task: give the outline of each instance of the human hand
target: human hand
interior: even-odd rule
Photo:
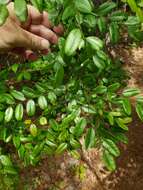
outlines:
[[[55,44],[58,42],[58,34],[60,35],[63,31],[63,30],[62,26],[53,27],[51,23],[48,18],[48,13],[45,12],[44,11],[42,15],[37,9],[30,5],[28,5],[28,18],[26,22],[27,23],[20,23],[20,22],[16,16],[14,10],[14,3],[10,3],[8,4],[9,16],[5,24],[0,27],[0,52],[3,52],[12,51],[19,54],[24,55],[25,57],[33,60],[37,58],[37,54],[32,51],[39,51],[44,54],[48,53],[50,47],[50,43]]]

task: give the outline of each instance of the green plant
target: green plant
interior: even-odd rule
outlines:
[[[40,161],[41,157],[47,155],[60,154],[66,151],[70,151],[72,155],[77,156],[78,154],[77,150],[83,148],[88,149],[94,147],[100,149],[103,153],[102,157],[105,165],[108,169],[112,171],[116,169],[115,158],[120,155],[120,151],[117,145],[120,142],[125,143],[129,142],[125,134],[128,130],[128,124],[132,122],[132,110],[130,97],[136,96],[136,111],[142,121],[143,119],[143,98],[136,95],[140,94],[140,89],[128,89],[122,90],[126,85],[128,77],[122,68],[122,62],[111,54],[111,50],[115,48],[118,44],[125,42],[130,45],[133,42],[139,43],[143,39],[142,24],[138,17],[130,12],[124,11],[124,3],[117,1],[107,1],[104,3],[94,3],[90,0],[48,0],[33,0],[32,2],[40,11],[47,10],[53,23],[63,23],[65,30],[64,36],[60,37],[58,45],[53,45],[51,53],[47,56],[43,56],[37,61],[11,65],[9,68],[5,67],[0,71],[0,138],[5,156],[11,153],[5,148],[10,145],[17,152],[18,156],[23,162],[24,166],[35,165]],[[21,4],[15,1],[16,14],[22,22],[26,19],[26,2],[23,0]],[[1,9],[4,9],[0,16],[1,24],[5,21],[7,15],[5,5],[1,5]],[[10,167],[9,173],[13,175],[13,168]],[[128,31],[128,38],[123,36]],[[2,162],[3,170],[5,168]],[[79,141],[82,137],[83,141]],[[22,13],[20,8],[22,7]]]

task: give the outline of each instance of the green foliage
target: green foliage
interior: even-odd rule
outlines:
[[[121,154],[117,146],[119,142],[125,143],[129,142],[125,134],[128,129],[128,124],[132,122],[131,114],[132,110],[130,101],[130,97],[140,95],[140,89],[128,89],[122,90],[126,85],[127,74],[122,70],[122,64],[119,59],[111,57],[111,50],[120,43],[124,41],[129,43],[142,41],[141,21],[129,11],[125,12],[123,8],[124,3],[113,1],[109,1],[99,4],[95,2],[95,6],[90,0],[79,1],[69,0],[53,0],[45,1],[35,0],[31,2],[41,11],[46,9],[49,13],[49,16],[55,25],[60,22],[65,26],[65,34],[59,38],[58,44],[52,47],[53,51],[46,56],[41,57],[38,61],[30,62],[26,62],[23,64],[14,64],[8,68],[4,67],[0,72],[1,81],[0,82],[0,139],[3,143],[3,151],[7,145],[11,145],[25,166],[36,165],[44,155],[49,155],[60,154],[66,151],[70,152],[74,157],[80,157],[77,151],[81,148],[91,148],[95,147],[99,149],[103,152],[103,160],[107,168],[112,171],[116,169],[115,158]],[[17,8],[23,4],[15,4],[17,15],[21,21],[25,21],[26,15],[25,2],[22,9]],[[143,102],[143,98],[140,96],[137,97],[136,111],[140,119],[143,120],[143,106],[139,103]],[[10,152],[5,152],[2,163],[11,163],[6,155]],[[124,37],[124,31],[128,31],[128,36]],[[12,163],[9,167],[13,168]],[[4,172],[9,173],[8,169]]]

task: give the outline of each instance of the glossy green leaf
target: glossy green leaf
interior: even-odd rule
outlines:
[[[15,100],[14,99],[10,94],[6,93],[4,94],[4,98],[7,104],[11,104],[9,105],[15,104]]]
[[[138,116],[141,120],[142,122],[143,120],[143,105],[138,103],[136,105],[136,111],[138,115]]]
[[[85,137],[85,148],[88,149],[93,147],[95,143],[95,132],[93,128],[89,128]]]
[[[75,15],[75,12],[73,4],[70,5],[65,8],[62,16],[62,20],[64,21],[71,17]]]
[[[104,61],[99,58],[95,55],[94,57],[93,55],[93,61],[97,68],[103,70],[105,68],[105,64]]]
[[[49,123],[51,128],[55,131],[59,131],[60,127],[57,122],[53,119],[50,119]]]
[[[94,36],[90,36],[86,38],[86,40],[90,45],[93,49],[98,50],[102,49],[104,44],[103,45],[103,41],[97,37]]]
[[[17,150],[20,146],[20,137],[18,136],[14,136],[13,139],[13,143]]]
[[[114,83],[108,86],[108,90],[109,92],[113,92],[117,91],[120,87],[121,86],[120,83]]]
[[[75,1],[75,6],[80,12],[85,13],[91,13],[92,11],[92,7],[89,1],[90,0],[77,0],[79,1]]]
[[[115,120],[118,126],[123,129],[123,130],[128,131],[128,127],[126,126],[121,118],[116,118]]]
[[[119,32],[119,27],[117,23],[116,22],[112,22],[109,28],[110,39],[111,43],[116,44],[119,40],[120,35]]]
[[[4,24],[9,14],[7,9],[5,5],[0,5],[0,26]]]
[[[76,125],[73,131],[73,133],[76,137],[80,137],[82,135],[87,124],[87,123],[86,119],[82,118],[81,118]]]
[[[69,56],[73,55],[78,48],[81,40],[82,39],[82,35],[80,29],[76,28],[77,29],[73,29],[69,34],[66,40],[65,45],[65,54]]]
[[[10,122],[13,116],[13,112],[14,112],[12,107],[8,107],[5,112],[5,122]]]
[[[0,155],[0,161],[3,166],[12,166],[12,163],[9,157],[5,155]]]
[[[15,109],[15,117],[17,121],[21,121],[23,117],[24,111],[23,105],[22,104],[18,104]]]
[[[62,65],[60,64],[58,64],[58,67],[56,71],[55,78],[55,86],[57,87],[62,84],[64,76],[64,69]]]
[[[21,101],[25,101],[26,100],[22,92],[15,90],[11,90],[10,92],[12,96],[16,99]]]
[[[105,18],[103,17],[99,17],[97,22],[99,31],[102,33],[106,32],[107,28],[107,22]]]
[[[130,97],[135,96],[139,94],[140,94],[140,90],[136,88],[130,88],[128,89],[127,89],[123,91],[123,95],[126,97]]]
[[[80,143],[76,140],[73,138],[71,138],[70,141],[70,145],[75,149],[77,149],[81,147]]]
[[[28,14],[27,5],[25,0],[19,0],[21,1],[18,0],[14,0],[14,6],[16,15],[19,19],[21,22],[25,22],[27,20]]]
[[[5,116],[4,112],[0,111],[0,124],[4,119],[4,114]]]
[[[108,1],[100,5],[96,11],[97,14],[101,16],[107,15],[109,13],[117,6],[117,4],[113,2]]]
[[[48,139],[44,142],[47,144],[47,145],[53,148],[56,148],[58,146],[54,143],[56,142],[53,142]]]
[[[40,96],[38,99],[38,103],[39,107],[43,110],[47,108],[48,106],[47,100],[45,96]]]
[[[122,105],[123,103],[123,108],[125,112],[127,115],[131,115],[131,104],[129,100],[130,99],[125,98],[124,97],[123,101]]]
[[[114,158],[109,152],[105,150],[103,154],[103,157],[102,157],[104,165],[106,166],[108,170],[113,171],[116,169],[116,164]]]
[[[35,115],[36,110],[36,106],[34,101],[33,100],[29,100],[26,105],[26,109],[28,116],[32,116]]]
[[[67,143],[61,143],[57,148],[55,152],[56,154],[60,154],[64,152],[67,148]]]
[[[28,87],[24,86],[26,87],[23,87],[22,92],[27,98],[35,98],[36,97],[36,93],[32,88]]]
[[[109,151],[113,156],[118,157],[120,154],[120,150],[119,149],[113,141],[109,139],[103,139],[103,147]]]
[[[25,153],[25,149],[23,145],[22,144],[18,150],[18,154],[21,159],[24,159]]]
[[[43,11],[43,0],[30,0],[33,5],[41,12]]]

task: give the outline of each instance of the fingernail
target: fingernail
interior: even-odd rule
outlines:
[[[55,32],[60,35],[62,35],[64,32],[64,28],[60,23],[57,27],[56,25],[53,29],[54,31]]]
[[[32,53],[28,55],[28,60],[34,61],[38,59],[38,56],[36,54]]]
[[[43,40],[42,39],[41,44],[43,51],[44,49],[48,49],[49,47],[49,42],[47,40]]]
[[[43,49],[45,50],[41,50],[41,54],[46,55],[50,52],[49,51],[48,49]]]

